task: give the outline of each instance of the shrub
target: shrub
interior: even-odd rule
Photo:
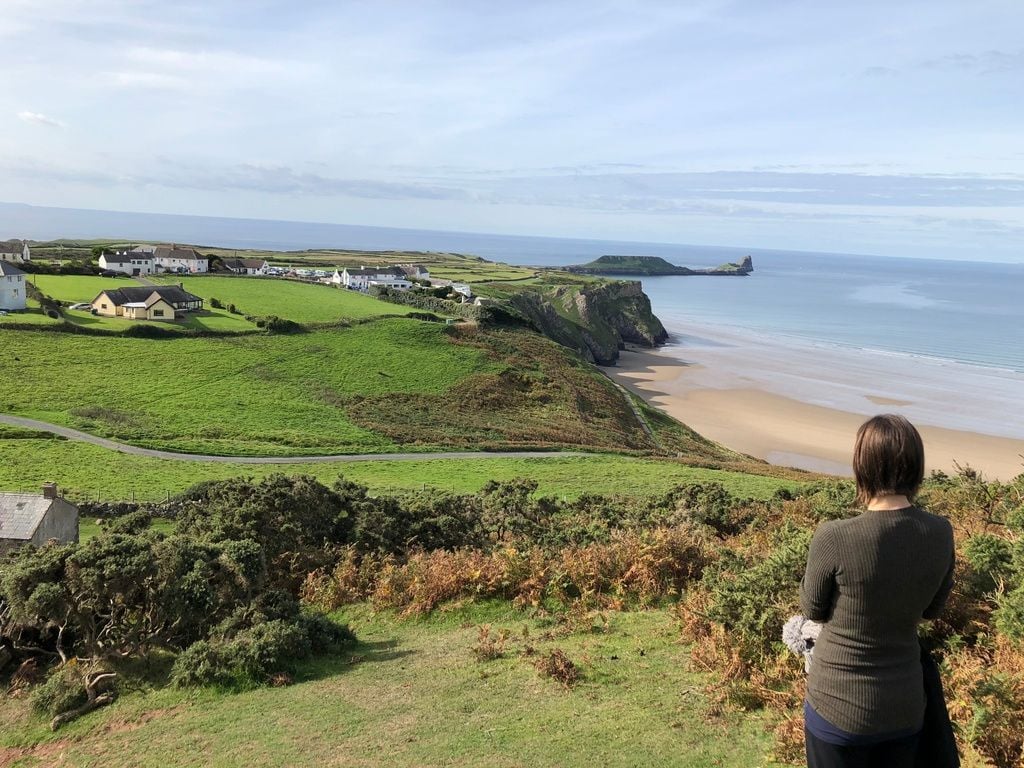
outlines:
[[[54,668],[43,683],[35,688],[31,697],[32,704],[36,711],[52,717],[80,706],[86,702],[87,696],[82,665],[75,663],[67,663]]]
[[[980,595],[994,591],[1010,572],[1012,560],[1011,542],[991,534],[983,533],[974,536],[967,540],[963,547],[963,555],[970,567],[970,590],[975,594]]]
[[[490,624],[479,626],[477,643],[470,649],[477,661],[484,662],[500,658],[504,656],[506,645],[511,632],[504,628],[493,634]]]
[[[707,525],[722,535],[730,535],[739,532],[751,520],[745,509],[720,483],[699,483],[679,487],[670,492],[669,499],[674,505],[677,512],[684,515],[694,522]]]
[[[556,648],[543,655],[536,661],[535,665],[538,671],[542,676],[554,679],[568,689],[575,685],[581,677],[579,669],[576,665],[561,649]]]
[[[1018,643],[1024,642],[1024,583],[998,598],[998,606],[994,614],[996,629]]]
[[[218,309],[223,309],[224,307],[223,303],[219,299],[215,297],[210,297],[209,302],[211,308]]]

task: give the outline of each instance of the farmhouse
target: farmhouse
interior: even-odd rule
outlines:
[[[405,279],[405,272],[399,267],[367,267],[363,266],[358,269],[352,268],[346,268],[340,272],[336,270],[330,278],[331,283],[353,290],[365,292],[372,287],[385,287],[406,290],[412,287],[412,283]]]
[[[30,249],[27,241],[17,240],[0,241],[0,262],[7,262],[22,263],[31,261]]]
[[[203,299],[186,291],[180,286],[151,286],[125,287],[103,291],[91,303],[96,314],[112,317],[122,316],[127,319],[140,320],[170,321],[183,316],[186,312],[201,310],[203,306]]]
[[[26,292],[25,273],[10,263],[0,261],[0,309],[7,310],[22,310],[26,308]]]
[[[192,248],[179,247],[173,244],[169,246],[157,246],[153,253],[154,265],[158,271],[200,273],[207,273],[209,265],[208,259]]]
[[[13,549],[29,544],[40,546],[53,539],[65,544],[79,541],[79,517],[77,507],[59,496],[56,484],[47,482],[42,488],[42,494],[0,493],[0,555]]]
[[[135,276],[152,274],[155,270],[154,261],[151,253],[124,250],[111,253],[104,252],[99,258],[98,262],[101,269],[111,271],[118,272]]]
[[[260,259],[244,259],[231,258],[222,260],[224,267],[235,274],[250,275],[268,275],[269,265],[267,261]]]

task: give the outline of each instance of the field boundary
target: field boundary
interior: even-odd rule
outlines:
[[[48,432],[72,440],[88,443],[126,454],[169,460],[212,463],[257,464],[336,463],[375,461],[413,461],[433,459],[524,458],[557,458],[599,456],[604,454],[582,451],[468,451],[353,454],[339,454],[312,456],[231,456],[181,453],[145,448],[115,441],[78,430],[33,419],[0,413],[0,424]]]

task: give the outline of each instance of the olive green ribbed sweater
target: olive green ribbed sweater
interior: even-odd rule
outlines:
[[[920,727],[923,720],[925,699],[916,626],[922,618],[935,618],[941,610],[952,586],[954,550],[951,524],[947,520],[912,506],[895,511],[868,511],[852,519],[825,522],[817,531],[811,543],[806,571],[801,586],[801,606],[805,617],[825,623],[815,647],[807,685],[807,698],[814,710],[835,726],[852,734],[882,734]]]

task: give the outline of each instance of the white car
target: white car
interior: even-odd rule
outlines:
[[[74,310],[87,310],[91,308],[91,303],[77,303],[70,306],[69,309]]]

